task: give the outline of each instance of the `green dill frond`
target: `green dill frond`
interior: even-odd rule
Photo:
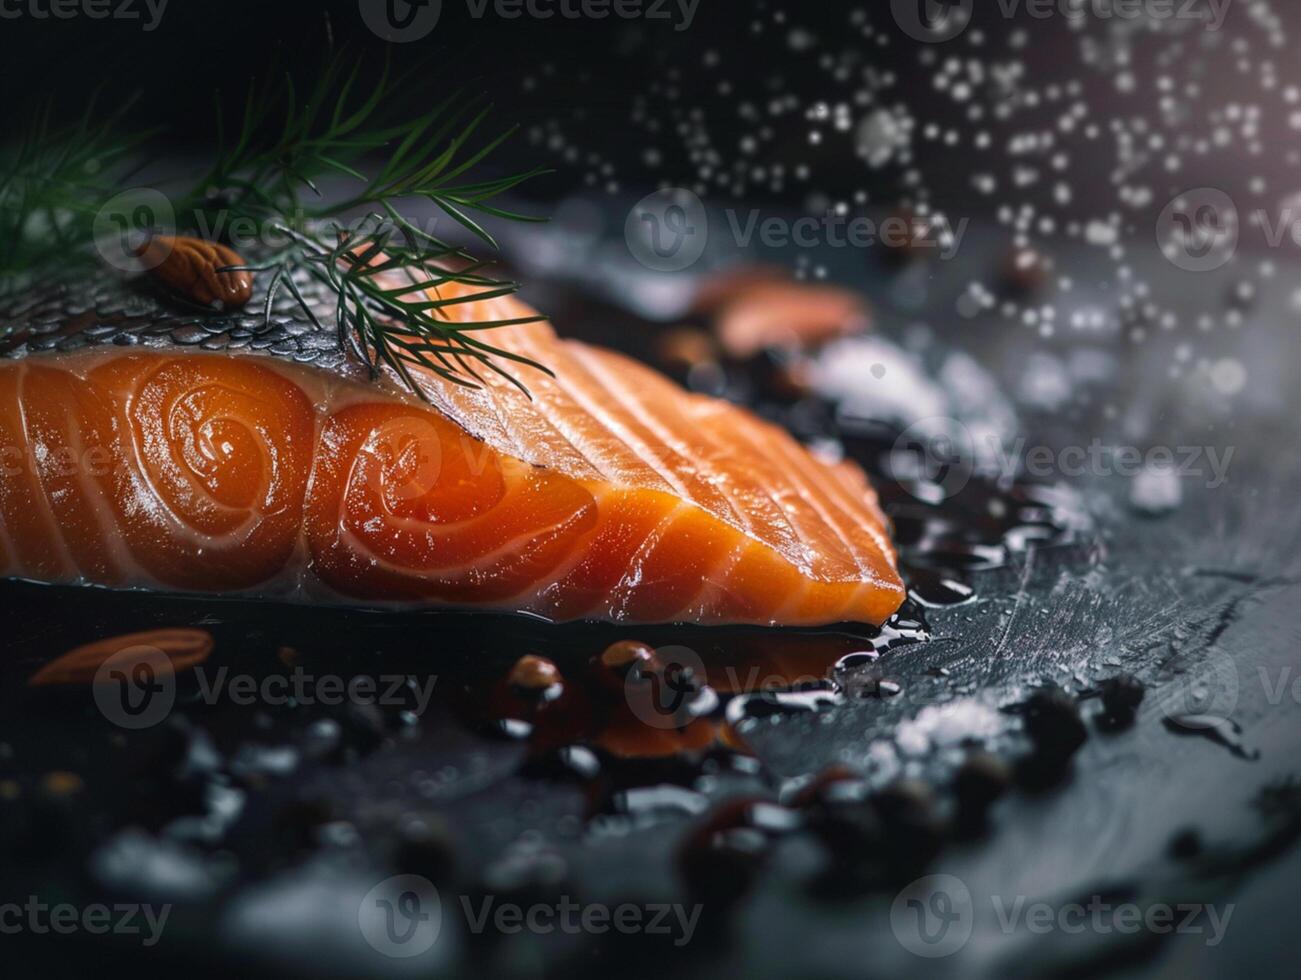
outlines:
[[[363,82],[359,63],[344,73],[342,56],[319,74],[311,89],[301,94],[290,77],[249,87],[238,127],[229,130],[219,99],[216,124],[221,143],[213,167],[188,196],[177,214],[202,214],[212,228],[223,210],[227,218],[249,218],[288,237],[291,245],[261,270],[273,273],[264,314],[281,287],[291,291],[308,317],[317,319],[294,285],[294,271],[304,269],[333,294],[340,342],[376,374],[386,365],[421,398],[425,396],[408,368],[416,364],[454,383],[474,386],[483,380],[477,369],[493,371],[524,387],[498,361],[537,365],[473,336],[503,322],[455,322],[439,317],[437,301],[424,302],[382,285],[380,276],[399,269],[423,282],[421,290],[455,279],[482,287],[476,298],[487,299],[515,292],[515,283],[450,271],[454,265],[483,268],[472,252],[418,226],[402,214],[401,201],[421,197],[493,250],[499,246],[476,216],[523,221],[545,220],[495,207],[492,199],[543,173],[542,169],[483,181],[470,176],[514,131],[476,140],[490,113],[478,100],[453,94],[418,115],[394,119],[395,112],[407,103],[403,78],[394,79],[387,64],[374,84]],[[326,176],[339,176],[358,185],[342,199],[326,203],[317,185]],[[364,215],[348,227],[338,219],[360,211]]]
[[[409,369],[417,365],[459,385],[480,385],[487,370],[524,387],[509,371],[510,364],[543,367],[488,342],[483,332],[518,321],[458,322],[439,314],[446,302],[424,295],[442,282],[457,281],[475,286],[477,300],[509,295],[518,285],[481,274],[486,265],[471,252],[405,217],[402,202],[421,198],[488,248],[499,248],[483,220],[545,221],[498,207],[493,200],[545,171],[486,178],[475,173],[514,131],[484,136],[490,110],[477,99],[454,94],[415,115],[409,115],[409,76],[394,78],[387,64],[375,81],[364,77],[361,63],[340,52],[302,91],[290,75],[251,83],[236,114],[215,98],[216,145],[209,170],[188,190],[172,198],[178,233],[205,236],[247,221],[287,243],[247,270],[270,275],[264,312],[267,318],[280,291],[287,291],[315,324],[318,315],[302,297],[294,276],[305,272],[331,292],[341,347],[366,363],[373,376],[387,366],[420,397],[426,397]],[[94,215],[122,188],[127,169],[149,133],[128,134],[123,124],[130,104],[106,114],[91,102],[78,122],[60,129],[51,125],[52,106],[42,105],[18,142],[0,149],[0,269],[20,270],[82,249],[94,239]],[[327,176],[353,185],[338,200],[326,201],[318,187]],[[395,289],[386,275],[399,272],[413,280],[411,289]]]

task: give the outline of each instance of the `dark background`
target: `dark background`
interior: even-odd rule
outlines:
[[[740,141],[764,123],[773,129],[750,159],[758,164],[808,164],[809,178],[789,181],[780,192],[759,185],[746,192],[803,208],[817,195],[834,197],[862,189],[883,205],[911,197],[898,165],[868,170],[852,152],[852,135],[825,126],[822,146],[809,147],[804,109],[813,102],[851,100],[862,70],[895,75],[881,104],[905,104],[921,123],[973,128],[950,99],[934,92],[935,66],[950,57],[1012,58],[1025,65],[1027,80],[1077,81],[1096,121],[1147,115],[1172,146],[1180,125],[1163,128],[1151,84],[1124,95],[1114,85],[1116,72],[1104,63],[1082,69],[1075,54],[1081,38],[1065,18],[1003,17],[998,3],[978,3],[973,24],[959,41],[929,47],[908,39],[892,21],[888,3],[781,3],[701,0],[686,31],[662,20],[470,17],[465,0],[445,0],[438,24],[424,40],[390,45],[364,26],[356,0],[304,3],[170,1],[156,30],[144,32],[141,20],[38,19],[29,14],[0,21],[0,86],[6,93],[4,127],[12,131],[43,95],[55,96],[56,114],[74,115],[99,86],[108,105],[138,91],[137,123],[159,127],[170,151],[203,150],[213,141],[212,92],[219,91],[231,112],[241,103],[249,78],[290,71],[304,87],[327,58],[360,59],[374,77],[388,57],[398,70],[420,67],[403,89],[402,111],[415,113],[454,90],[490,99],[499,125],[520,124],[510,166],[544,165],[557,171],[527,189],[535,197],[555,200],[572,190],[633,191],[663,185],[692,186],[699,172],[677,127],[690,120],[701,122],[724,169],[743,156]],[[1270,150],[1251,159],[1250,175],[1268,177],[1272,190],[1294,166],[1297,140],[1278,89],[1263,94],[1254,75],[1263,55],[1276,57],[1286,83],[1289,52],[1271,48],[1266,32],[1239,3],[1186,75],[1203,80],[1205,108],[1234,103],[1259,107]],[[985,156],[936,146],[917,161],[935,200],[968,213],[991,210],[998,200],[971,199],[967,180],[974,169],[1004,170],[1002,139]],[[1075,140],[1076,204],[1083,209],[1111,206],[1113,141],[1105,130],[1094,150]],[[1236,143],[1198,161],[1198,176],[1232,191],[1246,180],[1243,145]],[[1139,40],[1132,69],[1151,83],[1165,42]],[[1018,110],[1017,129],[1051,125],[1060,108]],[[1156,178],[1156,198],[1162,202],[1185,184],[1183,173]],[[763,114],[769,98],[794,95],[799,107],[771,118]],[[1230,29],[1253,42],[1246,66],[1229,40]],[[1275,4],[1284,23],[1301,23],[1296,4]],[[853,67],[846,81],[833,79],[826,58]],[[759,123],[743,118],[737,107],[747,100],[759,107]],[[978,48],[966,41],[975,29],[986,33]],[[878,31],[869,41],[860,32],[865,22]],[[645,162],[649,146],[659,151],[655,165]],[[1099,36],[1125,25],[1113,20]],[[639,99],[646,111],[633,119]]]
[[[1010,703],[1042,679],[1080,690],[1124,668],[1154,684],[1133,729],[1092,732],[1067,785],[1044,795],[1016,793],[999,812],[993,836],[946,852],[933,867],[993,893],[1065,900],[1111,890],[1138,900],[1232,901],[1240,905],[1228,942],[1210,952],[1194,938],[1117,954],[1054,937],[982,944],[934,969],[947,975],[1095,975],[1290,975],[1297,855],[1263,828],[1267,795],[1296,774],[1297,704],[1269,702],[1256,671],[1295,671],[1301,640],[1297,507],[1295,269],[1278,253],[1279,268],[1237,333],[1199,337],[1191,326],[1202,312],[1225,310],[1227,281],[1177,272],[1152,253],[1135,262],[1179,310],[1180,332],[1130,351],[1122,337],[1058,337],[1052,345],[1005,322],[971,324],[963,339],[1009,392],[1036,355],[1092,346],[1116,355],[1112,372],[1065,412],[1023,410],[1026,432],[1053,442],[1183,439],[1239,449],[1232,485],[1214,492],[1191,490],[1180,511],[1160,521],[1128,512],[1123,481],[1094,481],[1101,531],[1087,548],[1025,559],[980,577],[981,605],[934,614],[935,644],[888,662],[906,692],[898,700],[857,702],[831,718],[794,717],[755,738],[762,763],[784,776],[841,761],[871,769],[871,753],[919,715],[942,722],[950,705]],[[933,57],[894,30],[890,45],[867,45],[847,29],[855,5],[793,1],[786,5],[702,0],[691,29],[625,22],[472,20],[451,0],[426,42],[390,46],[364,28],[354,1],[325,4],[170,2],[158,31],[146,34],[130,21],[0,21],[0,75],[7,130],[46,92],[66,115],[80,111],[97,85],[111,102],[139,89],[138,123],[161,126],[159,152],[184,158],[212,141],[211,90],[237,104],[251,75],[289,69],[307,80],[333,47],[378,69],[387,54],[402,68],[426,60],[427,72],[406,91],[403,108],[415,113],[455,88],[490,97],[500,124],[521,123],[507,166],[556,168],[528,189],[541,202],[581,193],[607,199],[617,229],[630,199],[659,184],[692,185],[699,172],[675,127],[698,111],[725,166],[754,127],[736,111],[745,98],[841,99],[855,87],[830,79],[820,59],[857,50],[859,65],[898,75],[887,99],[943,126],[965,126],[962,113],[934,90],[935,62],[970,50],[938,46]],[[746,906],[729,945],[692,951],[694,974],[917,975],[918,965],[889,936],[890,893],[816,902],[799,889],[797,868],[778,867]],[[95,813],[123,794],[118,765],[86,758],[102,744],[22,693],[22,679],[53,654],[94,636],[159,624],[210,622],[207,603],[158,599],[124,611],[117,597],[97,593],[68,617],[63,597],[12,589],[4,596],[7,691],[22,772],[68,767],[87,773]],[[615,887],[660,895],[688,820],[667,818],[638,835],[601,840],[565,835],[559,817],[583,812],[578,790],[521,778],[508,758],[496,783],[439,805],[467,839],[469,860],[487,859],[520,829],[541,830],[571,862],[578,891]],[[1244,58],[1222,39],[1181,67],[1179,78],[1202,80],[1201,110],[1234,103],[1260,107],[1266,147],[1259,154],[1237,139],[1177,173],[1161,173],[1159,154],[1146,164],[1157,208],[1179,188],[1209,183],[1243,195],[1261,177],[1269,201],[1287,194],[1297,160],[1281,92],[1296,74],[1291,48],[1274,48],[1237,4],[1229,18],[1255,45]],[[811,177],[778,190],[748,187],[745,195],[816,213],[810,198],[866,191],[884,208],[908,198],[901,165],[868,170],[828,128],[820,151],[807,146],[808,121],[798,112],[781,116],[760,155],[764,161],[809,162]],[[1038,78],[1077,81],[1096,121],[1160,116],[1152,83],[1165,42],[1138,45],[1140,88],[1123,96],[1106,66],[1080,67],[1077,36],[1059,21],[1033,22],[1016,54]],[[1209,649],[1233,657],[1243,684],[1235,716],[1256,759],[1242,757],[1207,738],[1180,737],[1163,724],[1160,692]],[[1002,254],[994,240],[947,268],[930,267],[928,307],[893,304],[894,274],[843,252],[823,256],[835,278],[873,297],[882,336],[897,338],[917,319],[953,327],[953,300],[968,281],[991,279]],[[1202,350],[1238,355],[1250,367],[1250,388],[1228,415],[1180,414],[1193,386],[1168,380],[1169,348],[1191,336]],[[409,645],[411,624],[267,612],[265,649],[339,632],[341,644],[380,651]],[[935,146],[917,159],[931,193],[976,218],[1006,201],[968,193],[972,169],[1008,170],[1001,143],[986,158]],[[341,810],[388,799],[414,767],[406,752],[385,753],[372,765],[323,778]],[[1073,144],[1074,209],[1086,217],[1114,209],[1113,141]],[[517,650],[510,632],[472,625],[490,651],[465,643],[464,670],[504,670]],[[1061,255],[1061,267],[1105,296],[1114,267],[1082,249]],[[334,954],[317,918],[257,949]],[[572,960],[564,969],[662,971],[658,960],[621,949],[605,960]],[[990,60],[1012,51],[1017,28],[981,2]],[[216,620],[254,664],[262,649],[238,645],[263,612],[236,608]],[[411,751],[455,762],[464,743],[433,725]],[[225,966],[199,925],[173,962]],[[1171,857],[1170,842],[1192,827],[1206,846],[1196,862]],[[258,819],[304,788],[295,779],[249,807]],[[367,846],[391,833],[383,815],[359,826]],[[1273,56],[1281,83],[1265,93],[1256,73]],[[886,2],[860,6],[883,31],[892,31]],[[274,839],[252,818],[239,831],[258,845]],[[1125,429],[1131,415],[1151,421],[1141,437]],[[1301,24],[1296,4],[1280,0],[1277,12]],[[794,28],[808,29],[812,45],[792,47]],[[198,904],[191,920],[205,926],[217,919]],[[231,718],[232,741],[247,734],[244,717]],[[639,99],[659,133],[635,118]],[[1251,255],[1226,276],[1245,275]]]

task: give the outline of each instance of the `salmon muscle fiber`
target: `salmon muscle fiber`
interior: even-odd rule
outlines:
[[[731,404],[687,392],[652,370],[617,353],[558,338],[545,322],[494,328],[493,344],[548,366],[555,377],[523,365],[518,373],[530,396],[488,371],[480,388],[467,388],[414,368],[428,404],[385,377],[374,383],[265,352],[203,352],[167,346],[93,348],[0,361],[0,574],[39,580],[365,604],[447,605],[529,612],[551,619],[811,626],[840,622],[882,623],[900,606],[905,594],[875,495],[857,467],[823,463],[782,430]],[[448,306],[458,320],[519,320],[532,312],[512,296]],[[471,288],[449,283],[438,294],[470,294]]]

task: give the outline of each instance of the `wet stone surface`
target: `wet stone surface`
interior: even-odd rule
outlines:
[[[1201,897],[1221,885],[1217,862],[1247,868],[1275,860],[1296,802],[1280,785],[1298,734],[1293,717],[1251,678],[1289,665],[1288,629],[1297,630],[1294,494],[1280,473],[1249,458],[1230,493],[1188,492],[1175,510],[1155,517],[1126,508],[1124,487],[971,476],[957,492],[891,466],[900,427],[848,424],[832,400],[771,386],[762,364],[719,365],[717,381],[814,445],[841,452],[867,467],[893,521],[911,600],[881,631],[852,624],[816,631],[550,626],[518,617],[452,613],[397,614],[0,584],[0,847],[6,893],[173,903],[165,953],[220,975],[236,962],[295,975],[383,975],[394,967],[360,937],[357,908],[371,889],[399,873],[423,876],[443,895],[445,935],[429,964],[433,972],[501,968],[503,940],[469,929],[460,899],[701,903],[697,938],[560,936],[531,947],[549,968],[643,974],[789,961],[789,945],[826,976],[850,972],[832,951],[847,943],[889,975],[915,963],[891,932],[889,910],[901,887],[926,874],[955,874],[975,894],[1052,896],[1099,887]],[[9,356],[28,356],[66,342],[256,350],[328,366],[338,348],[282,310],[266,325],[259,316],[196,316],[118,282],[14,302]],[[159,627],[201,627],[217,640],[210,660],[178,677],[163,715],[130,729],[87,688],[31,689],[25,682],[50,659],[89,641]],[[571,297],[571,333],[614,344],[648,324],[584,297]],[[1232,705],[1204,693],[1207,668],[1228,659],[1240,684]],[[90,948],[96,959],[134,963],[135,946],[115,943]],[[1020,963],[1055,963],[1056,952],[1031,944]],[[264,925],[273,909],[294,909],[276,921],[272,945]],[[1268,815],[1258,805],[1263,786],[1275,786]],[[1271,431],[1258,432],[1268,462]]]

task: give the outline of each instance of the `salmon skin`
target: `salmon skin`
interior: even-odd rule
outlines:
[[[493,344],[550,366],[556,377],[513,364],[532,398],[490,372],[475,390],[417,371],[427,405],[388,376],[370,382],[361,365],[340,353],[335,332],[282,316],[264,329],[259,316],[177,321],[105,285],[90,302],[72,303],[67,294],[0,315],[8,339],[0,373],[0,574],[44,581],[378,605],[444,605],[525,612],[551,619],[812,626],[843,622],[883,623],[905,597],[878,500],[859,468],[822,462],[782,430],[727,402],[689,393],[642,364],[607,350],[559,338],[544,321],[493,329]],[[511,296],[448,306],[465,320],[516,320],[533,312]],[[472,288],[440,285],[442,298]],[[267,328],[279,339],[258,344]],[[49,316],[51,302],[67,315]]]

